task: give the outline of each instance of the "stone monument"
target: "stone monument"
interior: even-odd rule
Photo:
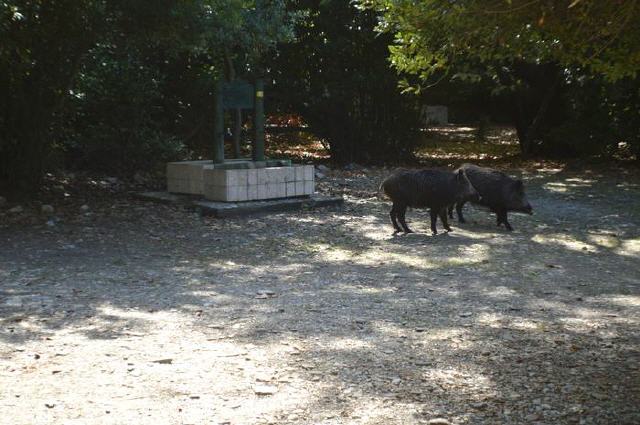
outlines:
[[[171,162],[167,164],[167,192],[180,194],[199,195],[210,201],[233,202],[240,202],[309,196],[314,193],[314,165],[293,165],[289,160],[267,159],[264,153],[264,82],[259,79],[252,84],[246,81],[217,82],[215,92],[215,116],[213,154],[213,160]],[[254,113],[254,129],[251,158],[226,160],[224,152],[224,109],[252,109]]]

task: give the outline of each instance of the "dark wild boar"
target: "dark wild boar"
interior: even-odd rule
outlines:
[[[401,231],[412,233],[405,220],[406,207],[425,208],[430,208],[432,234],[437,234],[436,223],[438,215],[440,216],[443,226],[447,231],[451,231],[447,221],[446,208],[451,204],[465,200],[473,200],[477,201],[479,197],[478,193],[470,183],[464,171],[460,170],[455,172],[431,169],[422,170],[405,170],[396,172],[385,179],[380,187],[393,203],[390,215],[395,234]]]
[[[480,195],[481,200],[465,199],[455,203],[458,218],[461,223],[465,222],[462,212],[462,208],[467,201],[488,207],[493,212],[497,214],[497,226],[504,224],[508,231],[514,230],[508,221],[507,214],[509,211],[533,214],[532,208],[525,194],[523,182],[520,180],[512,178],[501,172],[488,168],[481,167],[471,164],[464,164],[458,169],[465,172],[469,180]],[[449,216],[453,218],[453,211],[454,205],[449,206]]]

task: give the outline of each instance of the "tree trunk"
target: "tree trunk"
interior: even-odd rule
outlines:
[[[532,120],[529,122],[526,112],[524,102],[521,97],[517,99],[516,112],[516,129],[520,145],[521,155],[526,158],[531,157],[534,152],[534,141],[539,135],[541,126],[546,116],[552,101],[557,93],[559,85],[562,80],[562,74],[560,70],[554,75],[551,83],[547,88]]]

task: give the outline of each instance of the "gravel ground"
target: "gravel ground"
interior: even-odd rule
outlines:
[[[48,222],[26,208],[24,213],[0,213],[0,424],[403,424],[426,423],[485,424],[640,424],[640,180],[632,175],[560,172],[546,169],[525,173],[529,198],[537,213],[532,217],[512,215],[513,234],[495,227],[494,218],[482,209],[467,209],[468,224],[453,222],[454,232],[430,236],[427,211],[409,211],[407,218],[417,234],[394,237],[388,219],[389,203],[375,193],[385,169],[330,171],[319,187],[346,196],[345,208],[226,220],[203,218],[175,207],[144,203],[117,193],[80,210],[77,204],[54,205],[60,220]]]

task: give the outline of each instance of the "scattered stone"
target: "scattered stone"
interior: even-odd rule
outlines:
[[[353,171],[362,169],[363,168],[359,165],[355,163],[350,163],[344,166],[344,170],[349,171]]]
[[[274,291],[268,290],[259,290],[255,293],[258,294],[254,297],[257,299],[263,299],[272,298],[276,296],[276,294]]]
[[[140,173],[135,173],[133,177],[133,179],[137,184],[142,185],[146,183],[147,181],[147,179]]]
[[[21,307],[23,304],[23,297],[21,296],[10,296],[5,300],[4,304],[9,307]]]
[[[55,211],[53,206],[48,204],[45,204],[41,206],[41,213],[46,215],[50,215],[54,213],[54,211]]]
[[[320,180],[326,178],[326,175],[320,171],[319,170],[315,170],[315,178],[316,180]]]
[[[327,173],[331,171],[331,169],[325,165],[323,164],[321,164],[316,166],[317,170],[318,170],[321,172],[326,174]]]
[[[468,317],[472,316],[472,313],[470,312],[464,312],[459,314],[460,317]]]
[[[274,386],[264,385],[257,385],[255,386],[254,387],[254,393],[258,395],[272,395],[278,392],[278,388]]]
[[[447,419],[441,418],[435,418],[430,420],[426,423],[429,425],[451,425],[451,424]]]
[[[8,210],[9,213],[14,214],[18,214],[24,212],[24,208],[22,206],[18,205]]]
[[[173,360],[172,358],[167,358],[165,359],[153,360],[152,363],[165,364],[172,364]]]
[[[90,208],[87,204],[85,204],[81,206],[80,209],[81,212],[87,212],[91,209]]]

